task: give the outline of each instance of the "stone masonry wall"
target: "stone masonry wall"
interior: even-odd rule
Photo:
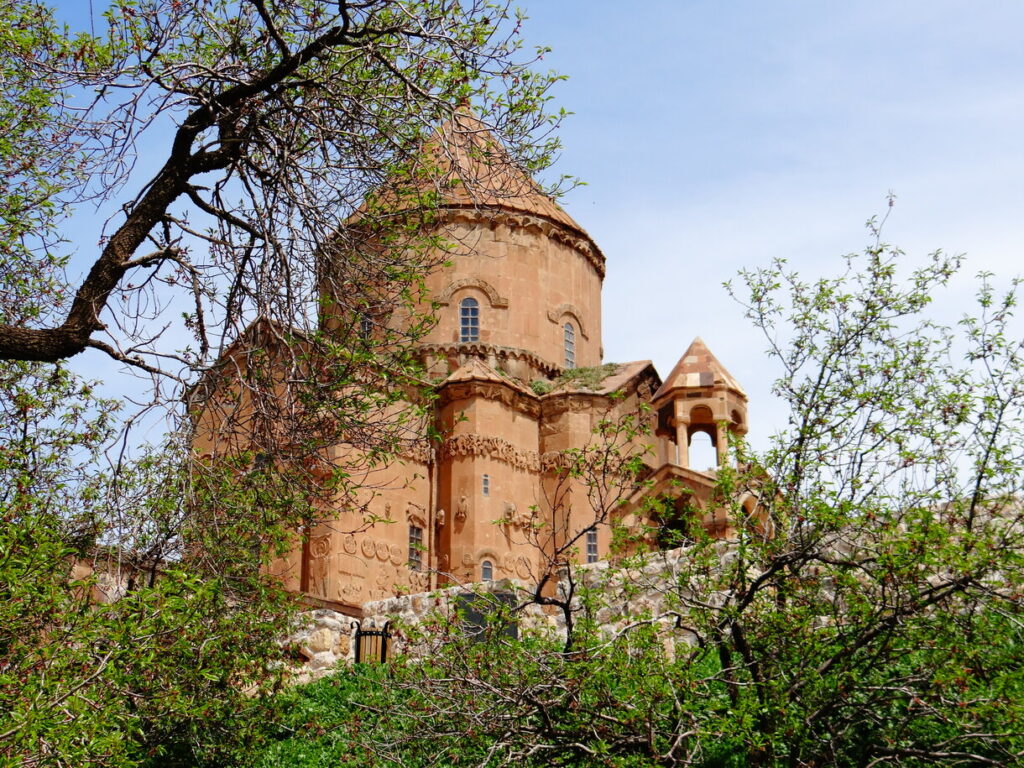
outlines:
[[[689,568],[687,548],[649,554],[646,564],[634,569],[622,568],[604,561],[576,567],[576,579],[591,590],[598,591],[605,597],[593,615],[603,633],[610,637],[637,620],[652,621],[660,625],[666,653],[672,655],[677,644],[693,644],[697,638],[684,629],[677,628],[677,612],[670,594],[679,595],[678,581]],[[430,652],[428,647],[409,645],[407,630],[416,627],[427,630],[425,644],[429,646],[429,622],[454,616],[460,595],[470,593],[486,600],[488,595],[513,594],[526,600],[531,592],[520,580],[503,580],[451,587],[433,592],[406,595],[365,603],[362,624],[365,628],[380,628],[389,622],[393,637],[389,646],[389,655],[407,653],[418,654]],[[297,672],[296,682],[303,682],[323,676],[340,663],[354,663],[355,628],[351,617],[324,608],[302,614],[303,625],[287,639],[298,647],[304,660]],[[565,628],[563,618],[559,612],[531,603],[518,613],[518,626],[521,633],[541,632],[564,637]],[[720,563],[731,558],[733,546],[723,541],[719,546]],[[558,589],[567,589],[563,578]]]

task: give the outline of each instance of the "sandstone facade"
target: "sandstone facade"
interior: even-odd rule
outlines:
[[[651,406],[647,461],[655,493],[681,499],[718,536],[727,536],[730,525],[708,502],[715,474],[690,468],[688,447],[694,433],[707,432],[717,449],[719,462],[726,461],[727,431],[747,432],[746,394],[699,338],[692,343],[664,382],[649,361],[602,366],[601,292],[606,257],[585,231],[510,162],[477,119],[461,113],[437,132],[432,150],[440,157],[439,168],[460,183],[439,183],[440,206],[428,225],[451,248],[438,259],[448,264],[426,276],[426,286],[437,307],[437,322],[416,348],[436,392],[428,427],[441,439],[424,439],[393,464],[368,473],[358,509],[328,510],[328,521],[307,534],[304,544],[274,567],[287,584],[326,608],[354,616],[364,615],[366,602],[453,585],[509,579],[536,583],[547,565],[533,533],[545,525],[564,540],[580,534],[577,560],[590,563],[607,557],[611,540],[608,516],[591,504],[585,487],[557,488],[565,451],[589,446],[599,421]],[[341,297],[327,293],[324,323],[340,322]],[[637,498],[619,509],[627,524],[642,522]],[[367,527],[359,525],[367,513],[377,520]],[[343,464],[347,455],[339,448],[337,462]]]

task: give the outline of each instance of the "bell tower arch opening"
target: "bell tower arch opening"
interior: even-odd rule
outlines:
[[[696,338],[651,400],[658,415],[658,435],[668,442],[668,456],[674,453],[676,465],[702,472],[724,466],[729,459],[730,436],[741,436],[746,433],[747,396],[738,383],[710,351],[701,339]]]
[[[706,427],[691,427],[689,431],[689,443],[688,450],[690,467],[699,471],[706,471],[717,467],[717,453],[713,435]]]

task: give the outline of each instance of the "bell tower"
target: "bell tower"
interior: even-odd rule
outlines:
[[[690,468],[689,446],[695,433],[702,432],[708,434],[716,451],[717,465],[722,466],[727,462],[728,434],[744,435],[747,431],[747,396],[738,383],[711,352],[699,336],[690,345],[652,399],[652,405],[658,415],[658,434],[674,445],[674,461],[670,450],[669,461],[681,467]]]

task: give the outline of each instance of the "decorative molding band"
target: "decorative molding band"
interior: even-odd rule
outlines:
[[[563,451],[552,451],[543,453],[540,457],[540,463],[541,471],[545,473],[551,473],[566,469],[571,465],[571,461],[568,455]]]
[[[570,315],[576,322],[581,335],[585,340],[589,340],[589,336],[585,328],[581,318],[582,314],[576,306],[570,303],[563,303],[556,308],[548,311],[547,315],[549,320],[553,323],[558,323],[564,315]]]
[[[485,360],[491,356],[499,360],[506,360],[511,359],[527,363],[544,374],[552,377],[562,373],[562,367],[553,364],[526,350],[482,343],[466,343],[453,342],[449,343],[428,343],[419,345],[418,349],[421,354],[450,356],[463,355],[477,357]]]
[[[441,453],[444,458],[469,456],[493,458],[520,470],[535,472],[540,471],[540,457],[537,452],[519,449],[504,439],[497,437],[469,434],[454,436],[446,439],[442,445]]]
[[[464,288],[477,288],[486,294],[492,308],[507,308],[509,304],[507,297],[502,297],[494,287],[484,280],[470,277],[454,281],[438,295],[434,299],[440,306],[448,306],[454,293]]]
[[[551,239],[569,246],[581,254],[591,265],[602,280],[605,276],[605,256],[587,234],[571,229],[544,217],[518,212],[514,212],[501,208],[447,207],[437,212],[437,215],[451,221],[464,221],[471,224],[479,223],[484,218],[492,229],[501,224],[512,228],[536,231]]]
[[[469,381],[446,384],[440,391],[438,401],[441,405],[474,396],[493,401],[499,402],[508,407],[513,408],[529,417],[536,419],[540,417],[540,406],[537,396],[518,389],[509,384],[500,382],[490,382]]]
[[[542,453],[520,449],[500,437],[467,434],[450,437],[442,443],[441,454],[443,458],[470,456],[491,458],[525,471],[549,473],[564,469],[570,465],[570,459],[564,451],[554,451]]]
[[[403,441],[396,452],[401,458],[425,465],[427,465],[433,462],[433,451],[429,443],[426,439],[413,439],[415,440]]]

